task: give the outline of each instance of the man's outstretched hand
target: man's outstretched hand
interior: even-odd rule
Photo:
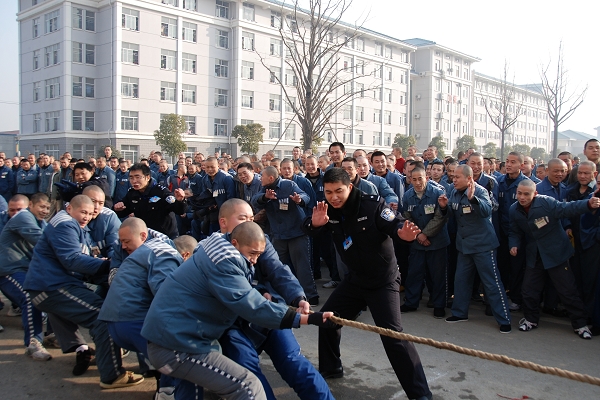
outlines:
[[[413,241],[415,240],[417,236],[421,231],[415,224],[407,220],[403,224],[402,228],[397,230],[398,235],[400,239],[407,241]]]

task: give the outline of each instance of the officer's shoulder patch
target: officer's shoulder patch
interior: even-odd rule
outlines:
[[[383,219],[387,221],[391,221],[395,219],[395,215],[393,211],[392,210],[388,208],[384,208],[381,213],[380,215]]]
[[[363,197],[373,201],[377,201],[377,203],[380,199],[380,196],[378,195],[366,195]]]
[[[176,201],[175,197],[171,195],[171,196],[166,197],[166,199],[165,199],[167,203],[172,204]]]

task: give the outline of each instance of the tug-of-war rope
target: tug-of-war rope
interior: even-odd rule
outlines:
[[[446,342],[442,342],[427,338],[420,337],[383,328],[333,316],[328,319],[339,325],[352,327],[363,330],[398,339],[426,345],[488,360],[500,362],[513,366],[532,370],[538,372],[557,376],[577,381],[600,386],[600,378],[574,372],[558,368],[545,366],[531,362],[516,359],[503,355],[486,352],[467,348],[459,346]]]

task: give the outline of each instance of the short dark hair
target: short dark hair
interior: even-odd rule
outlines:
[[[40,193],[42,192],[34,194],[33,194],[31,198],[31,202],[32,204],[36,204],[42,201],[47,202],[49,202],[50,201],[48,197],[45,193]]]
[[[73,170],[74,171],[78,169],[85,169],[91,172],[93,172],[94,169],[89,163],[85,162],[77,162],[74,167]]]
[[[109,161],[110,160],[116,159],[119,160],[118,157],[117,157],[113,155],[114,156],[109,157]]]
[[[437,160],[435,161],[434,161],[428,164],[429,165],[433,166],[436,165],[442,165],[443,169],[444,170],[445,170],[445,166],[444,162]]]
[[[325,172],[323,179],[323,183],[337,183],[339,182],[346,186],[350,186],[350,179],[348,174],[342,168],[334,167]]]
[[[598,139],[592,138],[594,139],[589,139],[589,140],[585,142],[584,147],[584,152],[585,150],[586,149],[588,144],[591,142],[599,142]]]
[[[243,163],[238,164],[237,168],[238,172],[240,168],[246,168],[252,171],[253,171],[253,167],[252,164],[245,162],[241,162]]]
[[[339,147],[342,152],[345,152],[345,147],[343,143],[339,142],[332,142],[329,147],[328,150],[331,151],[331,148],[336,146]]]
[[[376,151],[371,154],[371,162],[372,162],[374,157],[384,156],[382,157],[386,158],[386,154],[384,152],[380,151]]]
[[[424,162],[415,160],[409,160],[408,164],[415,167],[416,168],[420,168],[425,169],[425,167]]]
[[[355,168],[359,167],[358,166],[358,164],[356,158],[352,157],[346,157],[342,160],[342,164],[344,162],[351,162],[353,163]]]
[[[508,154],[510,156],[514,156],[518,157],[521,164],[524,162],[524,155],[522,153],[514,151],[513,151]]]
[[[131,166],[130,169],[130,173],[132,173],[136,171],[141,171],[144,176],[149,176],[151,175],[151,171],[149,167],[149,166],[146,165],[140,162],[141,163],[136,163]]]
[[[156,151],[155,150],[154,155],[158,155],[162,157],[162,152],[158,151]]]
[[[568,159],[573,160],[573,156],[570,152],[566,151],[564,151],[560,153],[559,152],[558,156],[568,156]]]

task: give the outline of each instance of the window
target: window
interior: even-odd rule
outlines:
[[[134,111],[126,111],[122,110],[121,115],[121,129],[124,130],[128,130],[137,131],[138,129],[138,112]]]
[[[384,133],[384,145],[390,147],[391,145],[391,133]]]
[[[391,81],[392,81],[392,74],[393,70],[392,67],[386,67],[386,80]]]
[[[358,121],[364,121],[364,107],[360,106],[356,106],[355,109],[355,120]]]
[[[122,8],[122,28],[128,29],[130,30],[139,31],[139,11],[126,8]]]
[[[171,5],[175,7],[179,6],[178,5],[178,0],[162,0],[163,5],[164,4]]]
[[[375,110],[374,115],[373,123],[381,123],[381,110]]]
[[[400,92],[400,104],[406,104],[407,102],[407,93],[405,92]],[[390,101],[391,103],[391,98]]]
[[[281,28],[281,13],[273,11],[271,11],[270,26],[278,29]]]
[[[388,101],[386,102],[391,103],[392,101],[392,90],[390,89],[385,89],[385,101]],[[402,102],[401,103],[402,105]]]
[[[33,101],[36,102],[41,100],[40,87],[40,82],[34,82],[33,85]]]
[[[242,61],[242,78],[245,79],[250,79],[250,80],[254,79],[254,62]]]
[[[194,85],[182,84],[182,102],[185,103],[190,103],[195,104],[196,102],[196,86]]]
[[[121,84],[121,95],[125,97],[139,98],[138,88],[139,82],[139,78],[133,77],[129,77],[123,76]]]
[[[73,28],[78,29],[84,29],[88,31],[95,31],[95,13],[91,11],[79,8],[73,8],[72,15],[72,22]]]
[[[373,145],[376,146],[381,146],[381,133],[379,132],[374,132],[373,137]]]
[[[33,132],[39,132],[41,129],[41,114],[38,113],[33,115]]]
[[[292,15],[288,15],[286,16],[287,22],[287,26],[290,31],[294,33],[298,33],[298,25],[296,20],[294,16]]]
[[[215,76],[218,77],[224,77],[224,78],[228,77],[228,61],[217,59],[215,61]]]
[[[54,45],[46,47],[45,48],[45,66],[47,67],[49,66],[58,64],[59,60],[59,53],[60,45],[58,44],[54,44]]]
[[[160,100],[167,101],[176,101],[175,93],[176,91],[176,83],[171,82],[167,82],[161,81],[160,96]]]
[[[40,68],[40,50],[37,50],[33,51],[33,70],[36,70]]]
[[[269,97],[269,110],[274,111],[280,111],[281,109],[281,95],[270,94]]]
[[[193,54],[186,53],[182,53],[182,70],[186,72],[196,73],[197,55]]]
[[[383,56],[383,45],[380,43],[376,42],[375,45],[375,54],[381,56]]]
[[[224,49],[228,49],[228,46],[229,32],[224,30],[217,30],[217,47],[223,48]]]
[[[95,46],[93,45],[87,44],[85,45],[86,49],[86,56],[85,63],[88,64],[95,64]]]
[[[348,120],[352,118],[352,109],[351,105],[344,105],[342,108],[343,119],[344,119]]]
[[[364,98],[364,85],[365,84],[356,82],[355,84],[356,88],[356,93],[360,94],[359,95],[359,97]]]
[[[82,63],[83,61],[83,44],[78,42],[73,42],[72,47],[72,60],[73,62]]]
[[[58,131],[60,113],[59,111],[55,111],[53,112],[46,112],[45,115],[45,132]]]
[[[215,118],[214,121],[214,135],[217,136],[227,136],[227,120],[225,119],[219,119]]]
[[[121,145],[121,149],[120,150],[123,157],[123,158],[131,160],[136,163],[138,159],[139,147],[140,146],[134,145]]]
[[[251,91],[242,90],[241,99],[242,99],[241,106],[244,108],[253,108],[253,101],[254,93],[255,92]]]
[[[374,69],[373,73],[374,77],[379,78],[383,78],[383,66],[375,66]]]
[[[134,64],[139,65],[139,45],[136,44],[123,42],[122,45],[122,62],[130,63]]]
[[[183,0],[182,8],[188,10],[196,11],[197,9],[197,0]]]
[[[290,113],[294,112],[294,110],[296,106],[296,98],[294,97],[290,97],[288,101],[288,99],[285,100],[285,111]]]
[[[182,38],[184,41],[193,42],[195,43],[197,40],[197,25],[192,23],[187,22],[183,22],[182,25]]]
[[[250,21],[255,21],[255,6],[252,4],[245,2],[243,4],[243,19]]]
[[[365,64],[364,60],[357,60],[356,67],[356,73],[362,75],[366,74],[365,73]]]
[[[58,98],[60,94],[60,89],[59,78],[54,78],[45,81],[45,90],[46,88],[45,97],[47,99],[51,99]]]
[[[174,70],[176,70],[177,66],[176,53],[177,52],[169,50],[161,49],[161,69]]]
[[[282,68],[278,67],[271,66],[270,68],[271,72],[270,77],[270,83],[277,83],[280,81],[281,77],[281,69]]]
[[[269,139],[277,139],[280,137],[281,131],[281,126],[280,122],[269,122]]]
[[[281,57],[282,53],[282,41],[280,40],[275,39],[271,38],[270,41],[270,55],[274,56]]]
[[[295,75],[293,70],[291,69],[286,69],[285,78],[285,85],[296,86],[297,84],[297,80],[296,75]]]
[[[161,17],[161,36],[165,37],[176,38],[177,38],[177,20],[172,18],[165,17]]]
[[[215,89],[215,106],[220,106],[227,107],[228,101],[227,103],[228,97],[228,90],[222,89]]]
[[[187,128],[188,128],[186,133],[189,135],[194,135],[196,134],[195,129],[196,121],[196,117],[194,116],[184,116],[185,122],[186,120]],[[191,152],[192,154],[196,152],[196,151],[195,147]],[[188,148],[188,152],[192,149]]]
[[[80,77],[73,76],[72,91],[72,96],[80,97],[83,96],[83,79],[84,78]]]
[[[37,38],[38,37],[40,33],[39,28],[39,18],[34,18],[32,21],[32,34],[33,38]]]
[[[216,16],[219,17],[229,19],[229,2],[220,0],[216,0]]]
[[[53,157],[58,160],[59,158],[59,145],[57,144],[46,144],[45,147],[45,153],[49,156]]]
[[[343,68],[344,70],[348,70],[353,67],[353,61],[352,57],[344,57],[343,62]]]
[[[253,124],[254,122],[254,120],[245,119],[241,119],[241,125],[246,125]]]
[[[254,50],[254,43],[255,37],[253,33],[246,32],[242,32],[242,49],[247,50]]]
[[[381,101],[382,92],[382,88],[378,88],[373,90],[374,99],[380,101]]]
[[[402,113],[400,116],[400,125],[402,126],[406,126],[407,119],[407,115],[406,113]],[[439,124],[439,121],[436,121],[436,124]],[[440,128],[435,128],[438,129]]]
[[[284,139],[293,141],[296,140],[296,124],[290,123],[286,128],[284,134]]]
[[[95,97],[94,92],[95,81],[94,78],[85,78],[85,96],[88,98],[93,98]]]
[[[391,111],[384,111],[384,123],[387,124],[391,124],[392,122],[392,115]]]
[[[365,43],[364,39],[360,38],[356,38],[355,41],[355,48],[360,51],[364,51],[365,49]]]
[[[55,31],[58,30],[59,16],[59,10],[55,10],[55,11],[45,14],[45,33],[50,33]]]
[[[76,111],[74,110],[72,115],[72,130],[81,130],[90,131],[94,131],[94,112],[82,111]]]

